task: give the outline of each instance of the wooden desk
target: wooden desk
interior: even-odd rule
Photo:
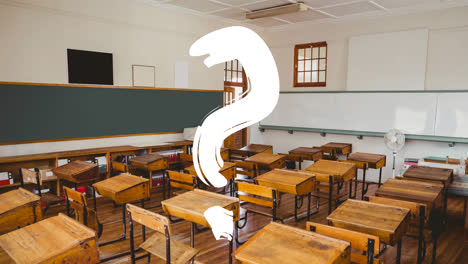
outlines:
[[[351,248],[349,242],[333,238],[308,231],[273,222],[271,222],[247,241],[247,242],[237,249],[234,255],[235,259],[241,263],[255,264],[259,263],[266,264],[289,263],[301,264],[312,263],[316,264],[335,263],[350,263]]]
[[[97,165],[89,162],[84,161],[76,160],[62,166],[52,169],[53,173],[57,176],[57,194],[59,195],[62,193],[61,180],[65,180],[74,183],[76,189],[79,184],[93,182],[99,178],[99,169]],[[96,209],[96,201],[95,192],[93,192],[94,206],[95,211]]]
[[[120,238],[106,242],[100,243],[100,246],[106,245],[126,239],[126,203],[141,201],[143,208],[144,206],[144,200],[150,198],[150,187],[149,180],[147,179],[129,174],[122,174],[93,184],[93,186],[97,192],[103,196],[113,200],[117,204],[122,205],[122,216],[123,232]]]
[[[425,166],[412,166],[406,170],[406,172],[402,175],[405,177],[425,181],[429,181],[441,183],[444,185],[444,210],[443,215],[444,223],[446,223],[447,210],[448,188],[449,184],[452,182],[453,176],[453,170],[451,169],[438,168]]]
[[[367,163],[368,168],[377,169],[379,169],[379,181],[378,185],[380,188],[381,184],[382,172],[382,168],[386,166],[386,155],[384,155],[368,153],[355,152],[355,153],[350,154],[347,159],[349,160]]]
[[[275,169],[257,177],[256,180],[259,185],[275,188],[280,192],[287,193],[295,195],[295,220],[297,221],[302,220],[297,218],[297,206],[298,196],[302,198],[303,194],[308,196],[307,220],[310,220],[311,211],[310,213],[311,194],[315,189],[315,175],[311,173],[307,173],[295,171],[279,169]],[[318,211],[317,209],[313,214],[317,213]]]
[[[233,186],[233,182],[236,177],[237,173],[236,172],[236,167],[235,163],[228,162],[224,162],[224,163],[223,167],[218,171],[229,181],[230,194],[232,197],[234,193]],[[198,176],[193,165],[190,166],[184,169],[185,172],[192,175]]]
[[[99,255],[97,247],[96,236],[94,231],[80,224],[74,220],[60,213],[59,215],[43,220],[39,222],[0,236],[0,245],[3,249],[15,263],[22,264],[51,263],[99,263]]]
[[[27,225],[42,220],[42,212],[40,200],[40,197],[22,188],[18,188],[17,190],[13,190],[2,194],[0,194],[0,234],[8,232],[17,228],[18,227]]]
[[[240,150],[248,152],[248,156],[254,155],[256,154],[265,152],[266,153],[273,153],[273,147],[272,145],[254,144],[250,144],[246,146],[240,149]]]
[[[283,158],[286,156],[282,155],[274,154],[263,152],[262,153],[256,154],[245,159],[245,161],[252,162],[258,164],[259,167],[263,169],[269,169],[269,170],[277,168],[283,168],[284,166],[284,162]]]
[[[402,180],[389,179],[376,191],[375,196],[407,201],[425,204],[429,213],[438,208],[442,208],[443,200],[443,189],[440,185],[436,184],[423,182]]]
[[[322,159],[323,153],[322,149],[317,148],[303,147],[299,147],[289,151],[289,155],[294,155],[302,158],[302,160],[310,160],[315,162],[316,161]],[[303,169],[301,167],[301,162],[299,162],[299,169]]]
[[[150,181],[150,190],[152,187],[152,175],[153,171],[165,170],[168,169],[168,158],[164,156],[160,155],[156,153],[150,153],[138,156],[137,156],[129,160],[130,164],[132,167],[144,170],[148,172],[148,177]],[[166,184],[165,181],[165,173],[163,173],[163,186],[164,200],[165,198],[165,188]]]
[[[194,191],[190,191],[163,201],[162,202],[162,207],[165,213],[172,216],[184,219],[191,222],[191,247],[194,248],[194,234],[195,224],[199,224],[211,228],[204,216],[204,212],[208,209],[214,206],[219,206],[233,212],[233,223],[239,220],[239,211],[240,203],[238,198],[228,196],[202,190],[196,188]],[[232,242],[235,238],[230,241],[230,248],[229,255],[230,263],[232,263],[231,255],[233,246]],[[237,234],[237,229],[235,224],[233,224],[233,233],[235,237]]]
[[[306,171],[331,175],[333,175],[338,182],[345,182],[353,179],[356,175],[356,166],[355,164],[326,160],[319,160],[307,168],[306,167]]]
[[[327,219],[331,225],[337,227],[359,232],[365,233],[379,237],[382,242],[392,246],[398,243],[397,256],[397,263],[400,263],[402,237],[406,231],[408,225],[410,214],[410,209],[397,207],[349,199],[342,204],[327,217]]]
[[[337,154],[347,155],[351,153],[352,151],[352,144],[348,143],[343,143],[331,142],[319,147],[324,151],[322,152],[330,154],[332,157],[336,157]]]
[[[147,179],[129,174],[122,174],[113,177],[93,184],[93,186],[99,194],[110,199],[111,199],[120,205],[128,203],[142,200],[151,198],[150,197],[149,180]]]

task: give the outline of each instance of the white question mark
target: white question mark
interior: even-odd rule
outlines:
[[[263,119],[269,115],[276,106],[279,96],[279,81],[278,72],[275,61],[268,47],[261,37],[248,28],[236,26],[221,29],[210,33],[197,40],[190,48],[190,56],[196,56],[209,55],[204,62],[207,67],[237,59],[242,65],[251,84],[246,96],[239,100],[210,114],[196,132],[193,147],[193,160],[196,173],[205,184],[210,184],[216,187],[224,187],[227,183],[227,179],[218,171],[223,167],[224,163],[220,153],[220,149],[226,137]]]

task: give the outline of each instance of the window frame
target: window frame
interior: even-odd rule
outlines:
[[[294,55],[293,76],[293,87],[326,87],[327,80],[328,76],[328,46],[326,40],[321,42],[316,42],[312,43],[300,44],[295,45],[294,50]],[[325,62],[325,70],[317,69],[317,81],[319,79],[320,70],[325,72],[325,82],[297,82],[298,74],[298,54],[300,49],[311,48],[316,47],[326,47],[325,58],[324,56]],[[319,62],[321,58],[319,53],[318,64],[320,68]],[[309,72],[313,72],[312,70],[308,71]],[[312,62],[312,57],[311,60]],[[312,81],[312,76],[311,79]]]
[[[239,62],[236,58],[235,60],[227,61],[225,62],[224,71],[224,86],[244,87],[245,86],[245,82],[244,81],[246,77],[243,67],[241,71],[239,71]],[[232,79],[232,72],[237,72],[237,76],[240,72],[242,75],[242,82],[238,82],[226,81],[228,72],[231,74],[231,81]],[[236,61],[236,70],[232,69],[233,63],[233,61]],[[231,63],[231,68],[229,69],[227,69],[227,63]]]

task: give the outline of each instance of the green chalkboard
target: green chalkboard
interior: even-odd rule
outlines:
[[[206,115],[222,105],[222,92],[199,91],[160,89],[108,88],[73,86],[61,86],[10,84],[0,84],[1,101],[0,108],[2,115],[0,134],[0,143],[65,139],[124,135],[148,133],[158,133],[178,131],[182,131],[184,127],[191,127],[200,125]]]

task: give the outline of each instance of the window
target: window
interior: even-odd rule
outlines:
[[[227,86],[233,86],[244,87],[244,73],[242,65],[237,61],[239,60],[233,60],[231,61],[225,62],[224,77],[224,85]]]
[[[316,43],[312,43],[296,45],[294,51],[294,87],[313,87],[326,86],[327,70],[327,42],[318,42]]]

